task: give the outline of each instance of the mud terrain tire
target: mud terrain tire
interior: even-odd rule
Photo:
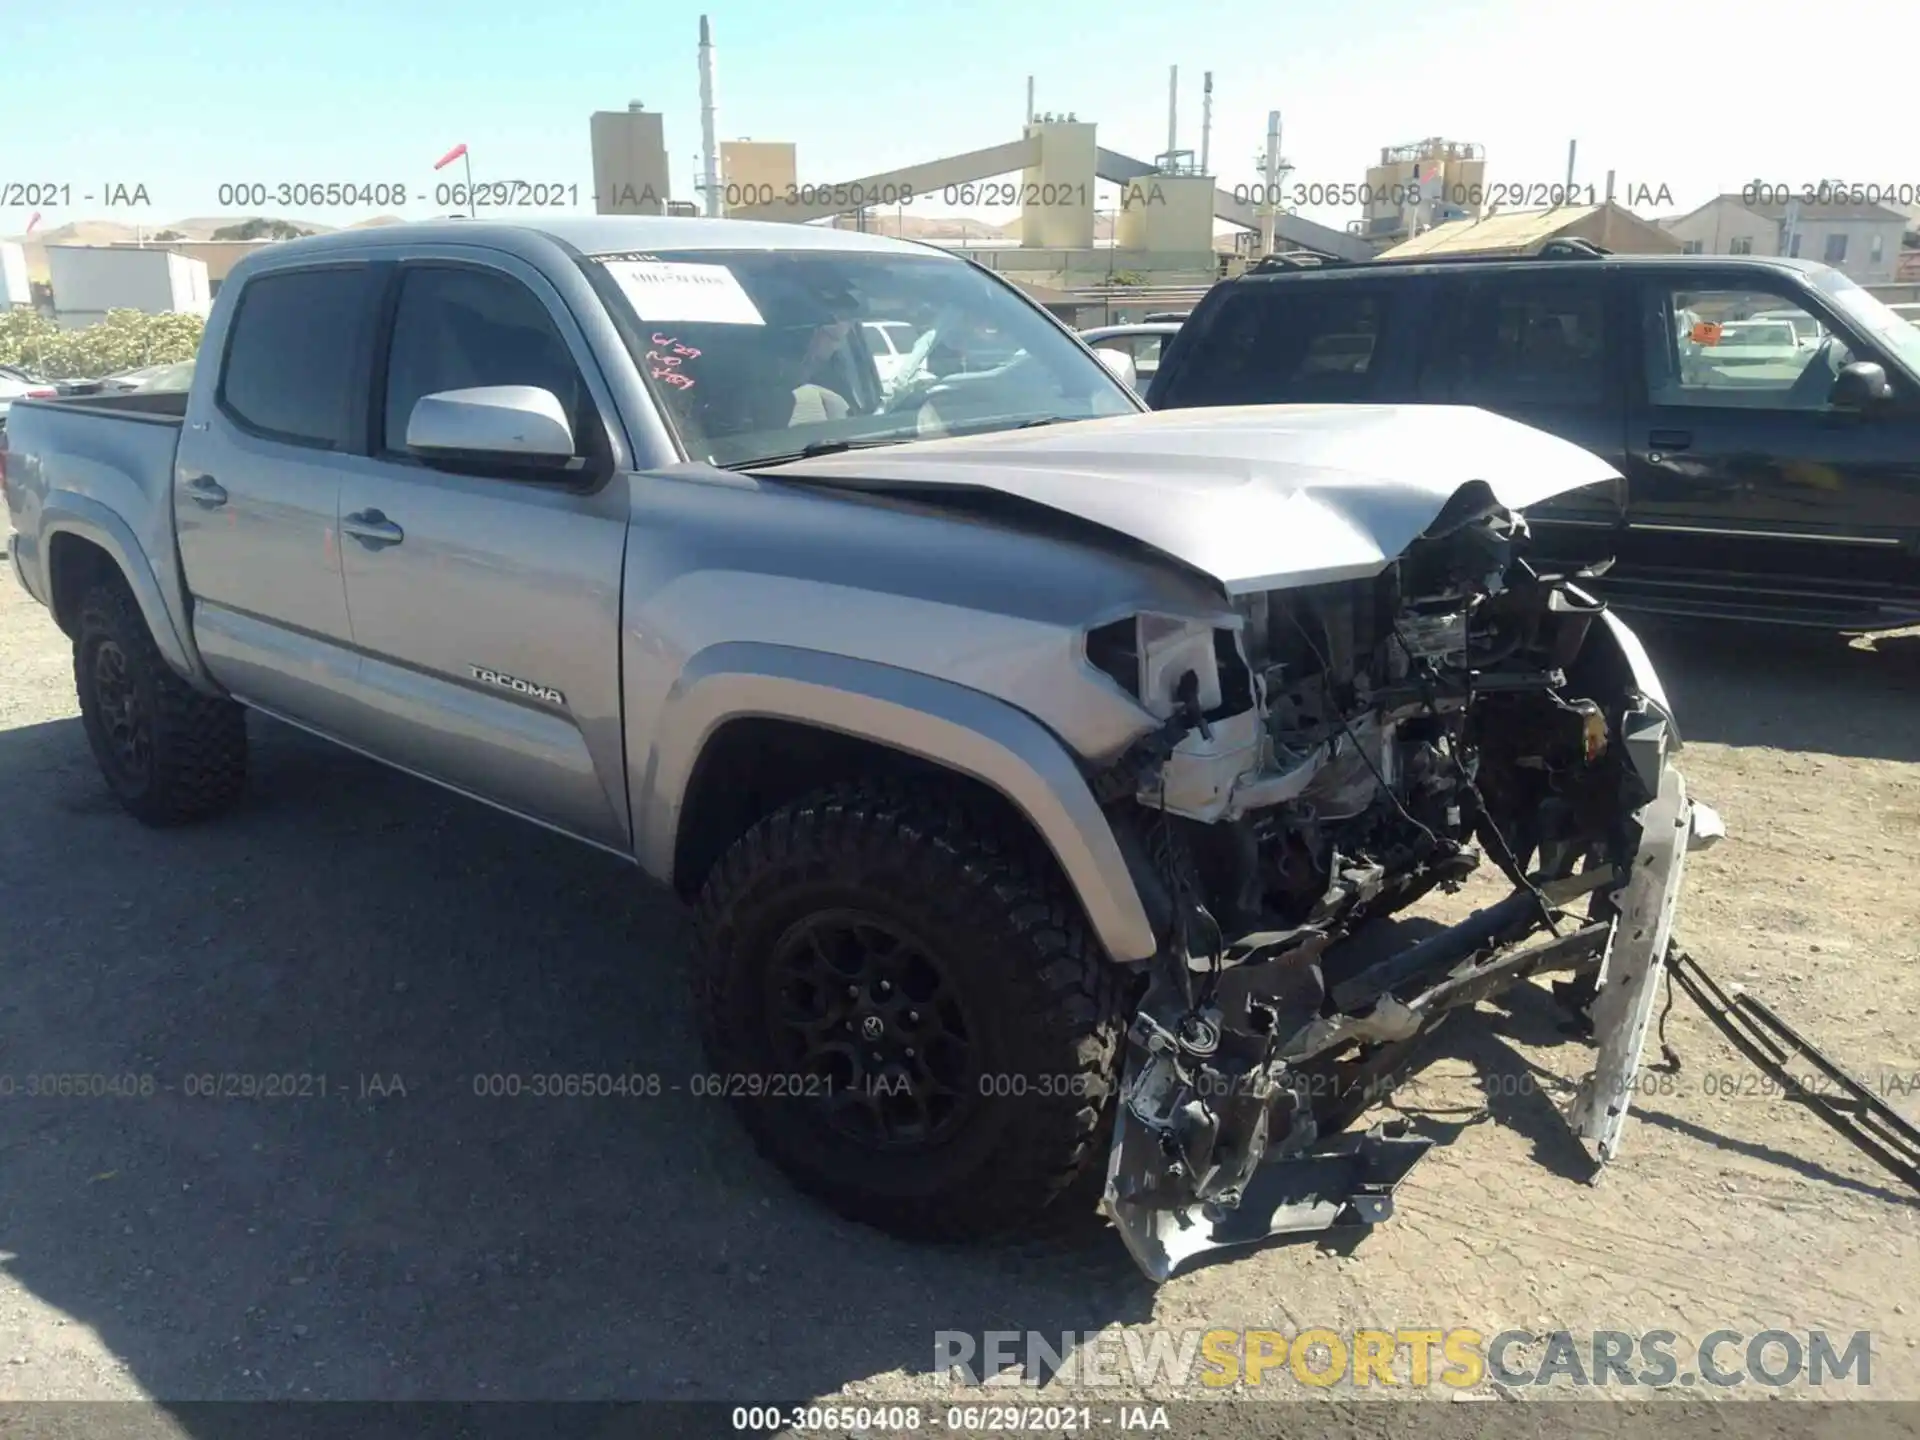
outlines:
[[[233,701],[200,693],[178,676],[162,657],[130,592],[118,580],[96,584],[80,600],[74,642],[75,677],[85,734],[109,789],[125,809],[150,826],[173,826],[208,818],[229,809],[244,791],[247,767],[247,741],[244,709]]]
[[[1129,985],[1088,933],[1079,904],[1035,838],[934,783],[837,786],[785,806],[759,822],[722,857],[702,889],[698,911],[705,951],[696,986],[702,1037],[715,1073],[759,1149],[797,1185],[844,1215],[910,1239],[971,1239],[1060,1219],[1063,1195],[1085,1204],[1092,1170],[1105,1165]],[[873,1082],[889,1077],[924,1088],[905,1098],[872,1096]]]

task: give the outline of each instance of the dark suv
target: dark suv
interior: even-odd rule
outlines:
[[[1153,408],[1283,403],[1437,403],[1482,406],[1563,436],[1607,459],[1627,478],[1622,496],[1592,496],[1531,511],[1543,548],[1570,561],[1611,553],[1618,561],[1599,586],[1622,608],[1867,629],[1920,622],[1920,332],[1835,269],[1795,259],[1619,255],[1564,241],[1557,253],[1533,259],[1306,264],[1278,259],[1211,290],[1167,349],[1147,397]]]

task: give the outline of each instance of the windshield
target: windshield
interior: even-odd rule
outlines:
[[[1920,330],[1896,314],[1886,305],[1839,271],[1828,270],[1814,276],[1815,283],[1847,318],[1877,341],[1915,380],[1920,380]]]
[[[991,277],[954,258],[880,252],[711,250],[594,255],[583,262],[611,309],[643,376],[689,457],[736,468],[796,457],[805,451],[889,443],[1131,413],[1139,406],[1113,376],[1046,316]],[[887,324],[900,355],[893,359],[868,327]]]

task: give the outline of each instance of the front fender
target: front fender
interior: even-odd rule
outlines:
[[[727,721],[748,716],[790,720],[876,742],[978,780],[1004,795],[1033,825],[1059,862],[1101,943],[1118,960],[1145,960],[1157,949],[1152,926],[1114,834],[1068,749],[1029,715],[984,693],[903,669],[821,652],[776,645],[726,642],[692,656],[662,706],[647,761],[632,772],[637,857],[648,872],[669,882],[688,784],[707,740]]]

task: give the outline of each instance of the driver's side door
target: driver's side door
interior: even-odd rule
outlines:
[[[1636,560],[1688,585],[1682,572],[1711,572],[1711,584],[1751,591],[1757,603],[1863,600],[1890,586],[1911,585],[1911,547],[1920,533],[1920,395],[1891,363],[1886,367],[1896,395],[1866,412],[1837,406],[1829,398],[1838,369],[1853,359],[1885,362],[1801,291],[1746,272],[1724,279],[1645,277],[1636,296],[1642,358],[1629,396],[1628,454],[1630,547]],[[1733,323],[1764,312],[1817,320],[1828,338],[1799,350],[1738,343],[1715,355],[1723,339],[1744,340],[1757,331]]]

